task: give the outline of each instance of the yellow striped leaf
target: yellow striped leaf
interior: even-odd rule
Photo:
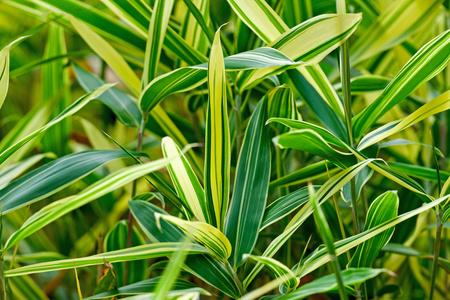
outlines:
[[[159,228],[161,223],[159,223],[161,218],[175,225],[184,231],[187,235],[192,237],[206,248],[212,252],[215,256],[223,261],[227,260],[231,253],[231,245],[227,238],[221,231],[214,227],[208,224],[203,222],[193,221],[187,221],[165,214],[155,213],[156,223]]]
[[[206,118],[205,159],[204,177],[206,201],[213,225],[222,230],[224,225],[225,214],[228,207],[229,192],[230,162],[231,157],[230,150],[230,138],[227,108],[226,85],[225,69],[220,40],[220,28],[216,33],[211,51],[208,72],[209,101]]]
[[[193,215],[197,220],[209,223],[211,218],[209,214],[208,214],[204,191],[198,180],[198,179],[187,160],[173,140],[169,136],[162,139],[162,147],[163,153],[166,158],[175,157],[167,166],[170,176],[178,195],[189,215]]]

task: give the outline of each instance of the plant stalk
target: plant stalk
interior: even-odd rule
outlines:
[[[234,269],[233,269],[228,261],[227,261],[223,263],[225,264],[225,265],[229,271],[233,276],[235,282],[238,288],[241,295],[241,296],[245,294],[245,291],[242,285],[240,280],[237,275]]]
[[[141,122],[138,135],[137,146],[136,151],[139,152],[142,150],[142,145],[143,133],[144,131],[147,118],[147,115],[144,115],[141,121]],[[130,210],[129,212],[128,219],[128,226],[127,237],[126,248],[130,248],[131,247],[132,239],[133,217],[133,216]],[[128,285],[129,269],[129,261],[125,261],[124,272],[124,280],[123,278],[124,285]],[[131,198],[133,199],[135,197],[137,188],[137,180],[136,180],[134,181],[133,181]]]
[[[436,215],[436,219],[437,223],[435,238],[434,248],[434,252],[432,268],[431,275],[430,287],[429,300],[432,300],[434,291],[435,284],[438,268],[438,262],[440,250],[441,240],[442,230],[443,226],[442,217],[442,211],[443,210],[439,209]]]

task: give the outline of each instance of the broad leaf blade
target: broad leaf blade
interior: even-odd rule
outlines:
[[[225,226],[225,233],[231,243],[233,250],[231,257],[231,262],[233,266],[239,266],[244,262],[243,255],[251,253],[255,245],[261,224],[267,199],[271,162],[270,144],[268,133],[268,129],[265,125],[267,117],[267,97],[264,96],[253,113],[246,131],[237,166],[235,185],[231,204]]]

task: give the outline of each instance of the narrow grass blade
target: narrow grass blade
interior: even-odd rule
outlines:
[[[362,150],[376,143],[411,126],[427,118],[428,117],[446,110],[450,109],[450,91],[448,91],[430,101],[405,118],[401,120],[392,122],[381,127],[371,132],[365,136],[360,142],[357,149]]]
[[[3,213],[7,213],[45,198],[55,193],[86,176],[101,166],[113,160],[128,157],[127,153],[120,150],[92,150],[71,154],[44,165],[30,172],[16,180],[0,191],[0,198],[3,199]]]
[[[100,294],[94,295],[90,297],[85,298],[86,300],[91,299],[102,299],[109,298],[115,296],[123,296],[152,293],[154,292],[157,285],[161,281],[162,277],[154,277],[156,278],[149,279],[108,291]],[[177,291],[181,294],[193,292],[199,292],[204,295],[209,295],[209,292],[187,281],[179,279],[176,279],[171,289],[173,291]]]
[[[404,99],[413,91],[423,83],[429,80],[435,76],[446,67],[450,59],[449,53],[450,49],[450,30],[447,30],[433,39],[421,48],[406,64],[394,78],[378,98],[354,118],[354,132],[355,138],[359,138],[362,134],[382,116],[393,107]]]
[[[145,56],[144,68],[141,83],[141,88],[145,87],[151,81],[156,77],[164,38],[167,28],[174,1],[175,0],[156,0],[155,2],[148,32],[147,42]]]
[[[21,240],[45,226],[64,215],[104,195],[121,187],[126,184],[135,180],[151,172],[159,169],[167,165],[171,161],[167,159],[160,159],[146,164],[128,167],[115,172],[89,186],[78,194],[52,203],[42,209],[34,214],[24,223],[22,227],[18,230],[10,237],[5,245],[5,249],[8,249]]]
[[[114,87],[113,87],[97,98],[101,101],[101,102],[111,109],[117,117],[124,125],[132,127],[138,127],[142,118],[142,114],[135,100],[132,99],[129,95]],[[105,84],[103,80],[91,73],[85,70],[76,64],[72,64],[72,66],[78,81],[85,91],[89,92]]]
[[[77,268],[94,265],[103,264],[104,259],[111,263],[145,259],[156,257],[172,256],[180,247],[182,243],[156,243],[109,252],[99,254],[83,258],[68,259],[42,263],[34,264],[6,271],[5,274],[6,277],[21,276],[31,274],[54,271],[74,268],[74,262]],[[186,247],[186,251],[190,254],[200,254],[209,252],[204,247],[194,244],[190,244]]]
[[[225,68],[220,40],[220,28],[215,36],[211,51],[208,69],[208,82],[209,96],[208,107],[206,117],[205,158],[204,178],[205,186],[205,197],[212,225],[216,226],[219,230],[223,230],[229,199],[230,171],[231,155],[230,136],[230,132],[227,108],[227,98],[226,94],[227,84],[225,74]]]
[[[9,157],[20,148],[31,140],[35,137],[44,132],[49,128],[58,123],[67,117],[72,115],[77,112],[88,103],[99,96],[105,91],[113,85],[107,84],[80,98],[62,112],[56,117],[44,126],[28,135],[5,150],[0,154],[0,165]]]

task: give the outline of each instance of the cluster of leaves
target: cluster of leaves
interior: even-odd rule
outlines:
[[[442,299],[448,298],[448,222],[450,207],[449,139],[450,77],[450,3],[437,0],[318,1],[240,0],[112,0],[90,1],[66,0],[5,0],[0,3],[1,44],[0,61],[0,105],[1,109],[0,184],[2,243],[0,277],[0,299],[109,298],[118,296],[133,299],[195,299],[206,297],[253,299],[302,299],[322,292],[341,299],[349,298]]]

